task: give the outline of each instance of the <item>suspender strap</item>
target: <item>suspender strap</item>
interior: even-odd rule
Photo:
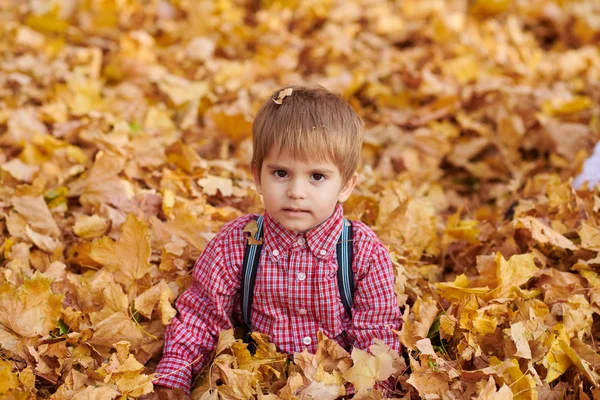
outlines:
[[[351,309],[353,304],[354,290],[354,280],[352,267],[353,253],[353,238],[352,225],[351,221],[344,219],[342,231],[336,247],[338,269],[337,280],[341,299],[347,313],[351,318]],[[251,332],[251,314],[256,277],[262,244],[258,245],[248,244],[247,242],[244,256],[242,270],[241,292],[242,316],[247,329]],[[262,243],[264,216],[260,215],[257,220],[258,229],[255,235],[255,239]]]
[[[248,330],[251,330],[251,322],[250,318],[253,300],[254,288],[262,244],[256,245],[246,244],[246,248],[243,261],[242,272],[242,280],[241,284],[242,290],[241,296],[242,314],[243,320]],[[258,216],[257,223],[258,229],[255,235],[256,240],[262,243],[264,215]]]
[[[353,304],[354,290],[354,280],[352,268],[353,252],[353,242],[352,223],[344,218],[343,227],[340,238],[336,246],[337,253],[338,273],[338,285],[341,299],[347,313],[351,318],[351,309]]]

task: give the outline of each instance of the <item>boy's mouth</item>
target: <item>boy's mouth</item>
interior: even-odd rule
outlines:
[[[284,212],[293,213],[307,213],[308,211],[309,210],[305,210],[297,208],[284,208],[283,210]]]

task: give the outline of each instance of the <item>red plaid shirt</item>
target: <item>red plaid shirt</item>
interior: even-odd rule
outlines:
[[[315,353],[319,329],[345,347],[353,346],[367,350],[374,338],[380,338],[398,352],[401,346],[397,336],[391,330],[400,328],[400,314],[395,295],[393,267],[387,251],[371,229],[361,222],[353,222],[353,268],[355,279],[355,292],[351,318],[346,314],[339,292],[337,278],[336,244],[341,232],[343,220],[343,209],[338,204],[332,216],[318,226],[305,233],[288,231],[266,213],[264,223],[264,239],[255,286],[251,317],[253,330],[268,334],[280,350],[287,353],[300,352],[305,349]],[[226,224],[208,245],[195,264],[193,273],[194,283],[177,299],[178,316],[172,319],[166,331],[163,356],[157,368],[154,384],[190,391],[191,380],[211,358],[210,354],[215,349],[220,331],[232,328],[235,321],[241,321],[240,292],[241,272],[246,242],[242,229],[256,216],[246,215]],[[201,361],[193,363],[201,355]]]

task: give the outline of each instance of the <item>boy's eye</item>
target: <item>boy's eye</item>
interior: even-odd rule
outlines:
[[[314,173],[316,174],[312,174],[312,179],[316,181],[321,181],[325,179],[325,176],[322,174]]]
[[[275,176],[280,177],[278,178],[283,178],[287,177],[287,173],[283,170],[277,170],[275,171],[274,172]]]

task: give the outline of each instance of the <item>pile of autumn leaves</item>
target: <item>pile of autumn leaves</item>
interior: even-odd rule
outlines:
[[[144,7],[98,0],[79,5],[59,0],[0,10],[0,69],[0,260],[0,395],[10,398],[80,399],[138,397],[151,391],[153,366],[161,351],[164,329],[175,312],[171,304],[190,282],[190,265],[224,223],[247,212],[262,212],[248,172],[250,120],[269,93],[288,82],[310,81],[344,94],[367,122],[361,181],[344,208],[349,217],[369,223],[388,247],[397,272],[396,293],[405,317],[399,336],[406,350],[400,356],[381,343],[349,353],[321,334],[317,353],[280,354],[266,336],[255,334],[256,353],[228,332],[221,333],[213,364],[198,378],[194,398],[333,399],[355,389],[357,399],[383,399],[376,382],[390,379],[398,384],[389,397],[524,399],[599,396],[598,326],[600,315],[600,198],[595,190],[572,191],[570,181],[598,138],[600,55],[595,42],[599,35],[594,2],[504,1],[303,2],[299,4],[272,1],[255,11],[234,1],[152,2]]]

